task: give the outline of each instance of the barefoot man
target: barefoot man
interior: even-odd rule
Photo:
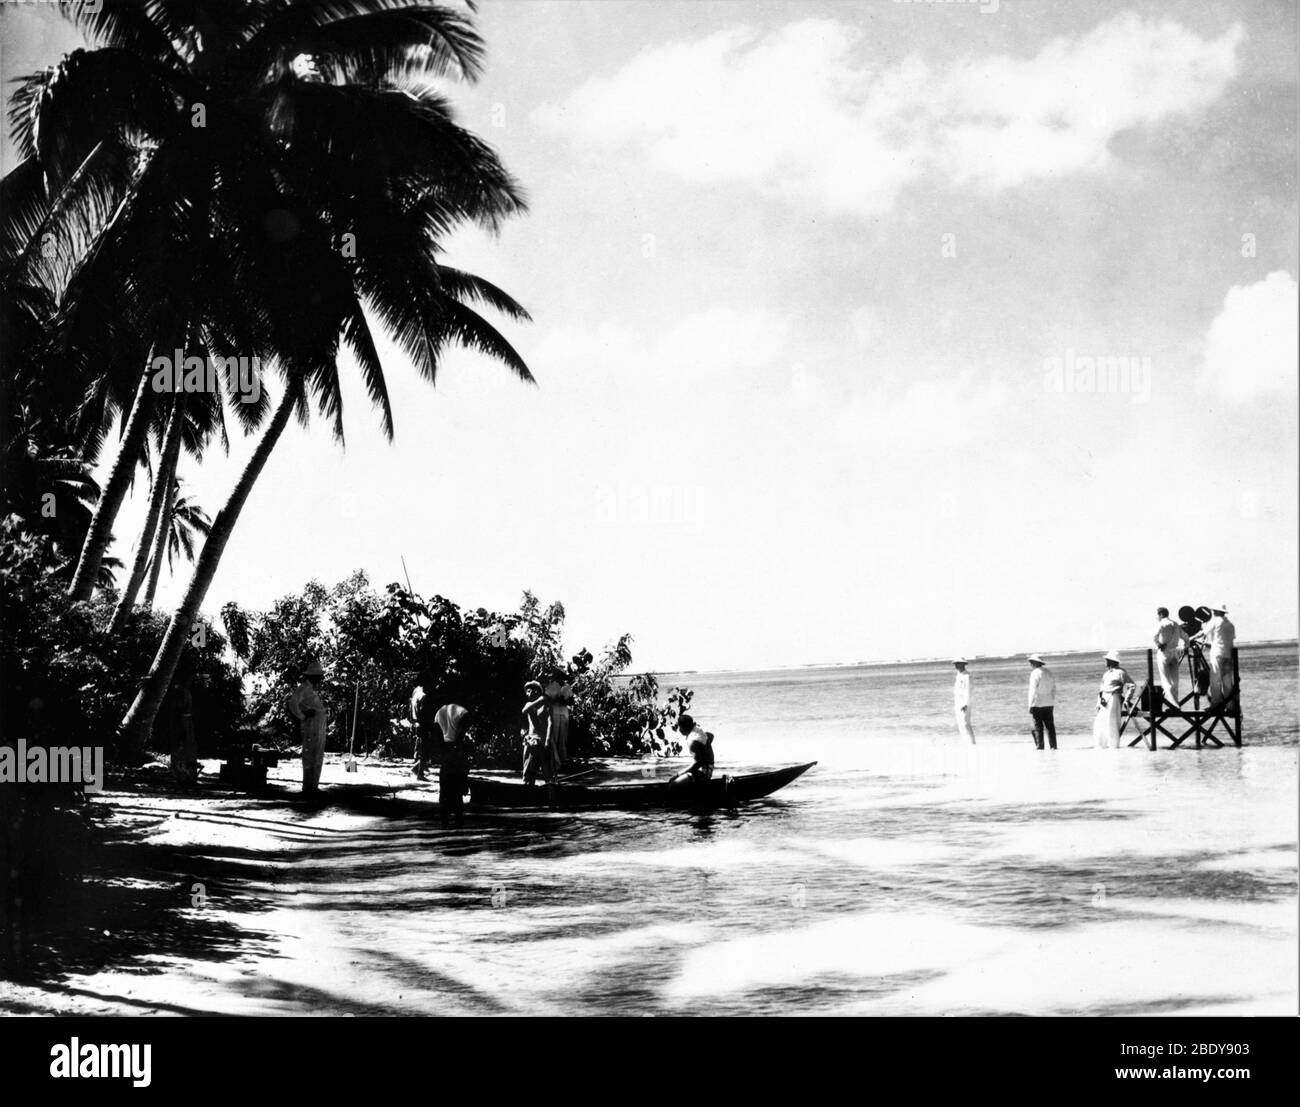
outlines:
[[[971,724],[971,679],[966,670],[967,662],[965,658],[954,658],[953,664],[956,670],[954,686],[954,712],[959,736],[972,744],[976,743]]]

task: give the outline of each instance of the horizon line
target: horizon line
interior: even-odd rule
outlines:
[[[868,667],[915,664],[951,663],[952,659],[946,656],[932,656],[878,660],[832,661],[749,667],[732,667],[713,669],[642,669],[619,674],[625,677],[668,674],[685,675],[720,675],[749,672],[790,671],[820,668]],[[967,654],[967,662],[1027,659],[1030,651],[1005,654]],[[1240,646],[1272,646],[1293,644],[1300,648],[1300,637],[1277,639],[1244,640]],[[1091,646],[1080,648],[1038,651],[1044,658],[1060,657],[1092,652],[1098,648]],[[1119,648],[1119,653],[1145,651],[1148,646],[1133,646]]]

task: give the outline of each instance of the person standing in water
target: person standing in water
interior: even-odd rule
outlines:
[[[1028,695],[1028,705],[1033,723],[1033,736],[1036,749],[1044,750],[1044,731],[1051,751],[1057,749],[1054,715],[1055,678],[1039,655],[1029,655],[1028,660],[1031,667]]]
[[[304,670],[303,679],[287,699],[287,709],[297,723],[302,746],[303,776],[303,796],[317,793],[325,751],[327,718],[325,704],[318,691],[324,677],[324,671],[318,660],[312,660]]]
[[[953,664],[956,670],[953,693],[954,699],[954,713],[959,737],[964,739],[971,744],[975,744],[975,737],[971,724],[971,678],[967,670],[967,662],[964,657],[954,658]]]
[[[1106,667],[1101,679],[1098,698],[1098,708],[1093,727],[1094,740],[1097,748],[1119,748],[1121,714],[1126,693],[1135,686],[1133,680],[1121,666],[1119,653],[1112,651],[1104,656]]]

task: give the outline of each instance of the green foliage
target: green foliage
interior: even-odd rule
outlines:
[[[69,602],[50,538],[28,532],[13,515],[0,521],[0,709],[0,741],[13,742],[20,738],[52,744],[103,745],[112,750],[117,725],[145,675],[165,629],[165,617],[143,611],[131,617],[120,634],[108,633],[114,597],[100,594],[87,603]],[[211,755],[236,729],[244,709],[240,674],[223,659],[225,639],[206,625],[186,646],[182,664],[193,676],[194,723],[201,755]],[[157,742],[165,748],[168,735],[160,730]]]
[[[302,666],[315,657],[327,669],[323,693],[330,713],[329,748],[347,749],[356,715],[356,749],[405,756],[412,751],[415,736],[407,705],[414,687],[421,684],[436,705],[456,700],[476,712],[472,730],[479,764],[518,768],[524,683],[560,670],[568,674],[575,690],[569,745],[572,756],[672,755],[681,748],[665,734],[691,693],[674,688],[664,706],[658,704],[658,685],[652,675],[623,676],[632,661],[630,636],[624,635],[597,660],[584,650],[563,662],[564,607],[557,602],[545,605],[526,591],[518,613],[500,613],[481,608],[466,611],[445,597],[422,598],[393,583],[380,594],[360,571],[328,590],[312,581],[301,595],[284,597],[265,613],[247,612],[230,603],[222,610],[222,621],[251,685],[250,703],[254,723],[267,739],[297,740],[283,704]]]
[[[681,752],[681,745],[668,736],[682,706],[681,695],[683,690],[688,704],[690,691],[673,688],[665,705],[658,705],[659,683],[651,673],[623,677],[632,662],[631,635],[624,634],[595,661],[585,650],[574,658],[574,702],[570,725],[570,746],[586,754],[596,756],[673,756]]]

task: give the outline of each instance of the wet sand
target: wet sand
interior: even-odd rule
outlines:
[[[327,1014],[841,1013],[846,1014],[1283,1014],[1296,1007],[1295,827],[1281,816],[1293,806],[1296,750],[1096,751],[1065,737],[1055,758],[1013,748],[960,750],[938,743],[907,763],[818,769],[776,797],[729,813],[471,813],[464,831],[442,831],[436,816],[436,785],[415,786],[401,764],[369,765],[349,775],[335,756],[326,761],[324,804],[309,807],[296,797],[298,763],[290,759],[271,773],[283,792],[260,797],[215,791],[215,779],[191,795],[138,788],[99,795],[111,839],[39,982],[8,988],[0,1004],[12,1013]]]

